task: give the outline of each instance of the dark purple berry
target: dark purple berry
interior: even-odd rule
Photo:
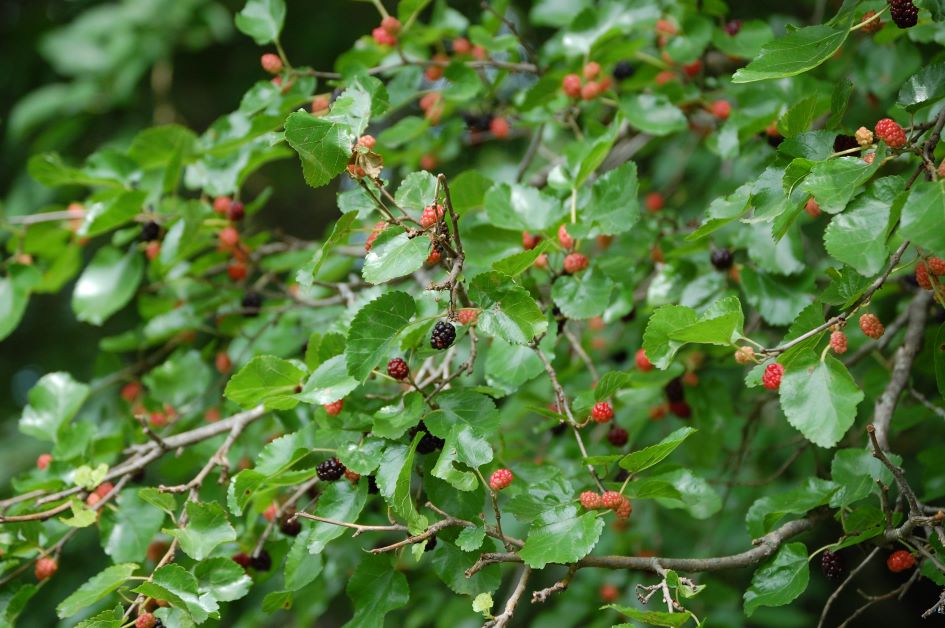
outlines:
[[[336,458],[333,457],[320,463],[316,466],[316,470],[318,478],[323,481],[335,481],[342,477],[346,469],[344,465]]]
[[[439,350],[443,350],[451,346],[455,339],[456,335],[455,327],[450,322],[441,320],[436,323],[431,334],[431,348]]]
[[[728,249],[718,249],[711,252],[710,259],[711,263],[717,270],[722,271],[730,269],[733,264],[733,253]]]

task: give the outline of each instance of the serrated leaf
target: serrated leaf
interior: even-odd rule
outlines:
[[[218,545],[236,540],[236,531],[228,521],[225,512],[220,504],[213,502],[187,502],[185,509],[189,520],[183,529],[164,529],[165,533],[178,539],[181,548],[188,556],[198,561],[205,559]]]
[[[800,431],[807,439],[821,447],[829,448],[835,445],[853,424],[857,406],[864,397],[864,393],[860,390],[842,362],[829,355],[821,362],[814,354],[810,354],[804,359],[798,359],[787,366],[779,389],[781,406],[790,424]]]
[[[84,608],[94,604],[119,588],[134,572],[139,567],[135,563],[123,563],[106,568],[88,580],[56,607],[57,616],[63,619],[74,615]]]
[[[399,334],[409,325],[411,319],[416,313],[416,305],[414,299],[406,293],[392,290],[363,306],[354,317],[349,328],[345,353],[348,374],[363,383],[381,361],[388,358],[397,344]]]
[[[550,194],[529,186],[517,184],[497,183],[486,192],[483,202],[490,222],[497,227],[514,230],[542,231],[558,223],[565,215],[566,209],[560,200]]]
[[[409,599],[409,586],[403,573],[393,568],[390,558],[384,555],[368,556],[363,557],[347,584],[346,591],[354,606],[354,615],[342,628],[373,628],[383,625],[386,614],[391,611],[405,606]]]
[[[623,98],[620,102],[620,109],[632,126],[644,132],[659,136],[671,134],[685,129],[687,125],[685,114],[669,100],[668,96],[661,94],[637,94]]]
[[[88,385],[75,381],[70,374],[63,372],[45,374],[30,390],[27,396],[28,404],[24,409],[19,425],[20,431],[35,438],[50,442],[56,442],[59,432],[76,414],[90,393],[90,389]]]
[[[315,514],[321,517],[338,521],[356,521],[365,504],[367,495],[367,483],[364,479],[356,485],[346,482],[335,482],[327,485],[320,497],[315,510]],[[347,529],[340,526],[319,522],[311,522],[311,531],[308,535],[308,542],[307,546],[309,554],[316,554],[321,553],[329,542],[345,534]]]
[[[758,569],[753,576],[751,585],[744,595],[744,606],[745,614],[750,617],[760,606],[779,606],[790,603],[806,590],[809,578],[808,554],[804,543],[790,543],[781,546],[775,555]]]
[[[327,184],[336,176],[345,170],[356,138],[355,134],[345,125],[313,116],[307,112],[294,112],[287,117],[285,123],[285,137],[290,146],[299,154],[306,182],[312,187],[320,187]]]
[[[281,32],[285,18],[286,12],[284,0],[248,0],[242,10],[235,17],[235,24],[240,31],[254,39],[257,45],[264,45],[277,40]]]
[[[359,381],[348,374],[345,357],[343,354],[334,356],[321,364],[309,378],[304,385],[302,392],[295,396],[301,401],[318,404],[328,404],[343,398],[350,392],[359,386]]]
[[[519,552],[519,557],[530,567],[540,569],[549,563],[567,564],[577,561],[591,552],[596,544],[604,528],[604,520],[592,512],[578,513],[577,507],[571,504],[563,504],[542,513],[530,528],[525,544]]]
[[[507,276],[493,271],[477,275],[470,284],[470,298],[482,308],[478,320],[478,329],[486,335],[498,337],[512,344],[528,344],[532,339],[546,331],[548,325],[547,320],[535,301],[526,289],[518,285]]]
[[[754,538],[759,538],[772,531],[787,514],[802,514],[827,503],[838,488],[833,482],[812,477],[802,486],[787,492],[768,496],[757,499],[749,509],[746,515],[746,522],[749,534]]]
[[[110,508],[102,515],[101,526],[101,542],[106,554],[116,562],[124,562],[143,561],[146,556],[147,548],[161,528],[165,515],[163,511],[152,507],[140,497],[138,493],[132,490],[125,490],[119,493],[115,501],[117,508],[113,512]]]
[[[940,228],[945,222],[945,179],[940,179],[935,183],[917,182],[913,188],[902,210],[900,231],[904,237],[909,239],[915,244],[938,256],[945,256],[945,229]]]
[[[228,382],[224,393],[227,398],[245,408],[251,408],[263,403],[268,409],[291,409],[297,405],[298,400],[295,396],[295,389],[305,378],[305,371],[292,362],[273,356],[256,356],[237,372]]]
[[[397,232],[392,229],[381,234],[365,257],[362,273],[363,278],[370,283],[377,284],[384,283],[393,279],[413,273],[422,267],[431,249],[431,240],[424,236],[411,237],[405,232]]]
[[[619,463],[622,468],[632,473],[636,473],[656,465],[668,456],[691,435],[695,433],[696,429],[689,427],[683,427],[664,437],[659,443],[629,454],[623,457]]]
[[[798,29],[764,45],[755,59],[745,67],[736,71],[732,78],[733,83],[740,83],[788,77],[803,73],[818,66],[829,58],[842,46],[849,33],[849,19],[845,25],[841,24],[836,28],[826,25],[818,25]]]
[[[42,280],[40,274],[35,267],[12,264],[9,271],[9,276],[0,278],[0,341],[11,334],[19,325],[28,304],[30,291]]]
[[[125,253],[112,246],[105,246],[97,251],[92,260],[80,276],[73,291],[71,304],[74,312],[79,320],[95,325],[101,325],[113,314],[124,307],[133,297],[142,278],[144,267],[143,258],[137,250],[132,249]]]

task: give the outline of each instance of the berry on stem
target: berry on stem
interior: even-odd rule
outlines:
[[[635,362],[638,369],[644,372],[647,372],[653,370],[654,366],[648,358],[644,349],[640,347],[637,351],[635,355]]]
[[[918,10],[911,0],[889,0],[890,10],[890,16],[893,22],[901,29],[906,29],[915,26],[918,20]]]
[[[811,195],[808,199],[805,205],[804,209],[807,214],[813,218],[816,218],[820,216],[822,212],[818,203]]]
[[[235,222],[241,221],[245,216],[245,205],[241,202],[237,201],[233,201],[225,214],[229,220]]]
[[[245,316],[253,317],[258,316],[263,303],[263,298],[259,293],[251,291],[245,294],[241,301],[241,307]]]
[[[302,528],[300,520],[294,517],[296,510],[293,508],[289,508],[282,515],[279,520],[280,531],[287,536],[293,537],[298,536]]]
[[[150,613],[145,613],[138,616],[135,621],[134,626],[136,628],[155,628],[158,621],[154,615]]]
[[[884,335],[885,328],[876,315],[871,313],[865,313],[859,319],[859,325],[864,334],[869,337],[874,339],[878,339]]]
[[[531,250],[535,248],[540,241],[541,237],[530,233],[526,231],[522,231],[522,245],[525,250]]]
[[[595,79],[599,75],[601,68],[598,62],[591,61],[586,64],[585,65],[582,70],[583,75],[585,79],[591,80]]]
[[[496,117],[491,120],[489,128],[491,132],[496,139],[505,139],[509,136],[511,127],[507,119],[503,117]]]
[[[601,585],[599,592],[600,598],[603,603],[608,604],[614,603],[618,600],[620,595],[619,590],[615,585],[609,583]]]
[[[558,229],[557,235],[559,242],[564,248],[569,249],[573,248],[574,244],[574,240],[568,233],[565,225],[561,224]]]
[[[227,265],[227,273],[230,279],[234,281],[240,281],[246,278],[248,271],[246,266],[243,262],[235,261]]]
[[[274,521],[276,519],[278,512],[278,505],[273,501],[266,509],[262,514],[263,518],[270,522]]]
[[[714,268],[720,271],[728,270],[732,266],[734,259],[731,250],[727,249],[718,249],[711,252],[710,256],[710,260]]]
[[[503,468],[495,471],[490,477],[489,484],[492,489],[497,491],[505,488],[511,484],[514,478],[513,473],[508,469]]]
[[[444,207],[438,204],[436,205],[431,205],[424,208],[419,222],[422,228],[426,229],[434,225],[437,221],[443,217],[444,213]]]
[[[50,464],[53,460],[53,456],[48,453],[43,453],[38,456],[36,461],[36,465],[38,469],[42,470],[46,470]]]
[[[389,361],[387,365],[387,372],[389,376],[397,380],[405,380],[409,374],[409,368],[406,362],[402,358],[398,357]]]
[[[41,557],[36,562],[34,570],[35,575],[38,581],[43,581],[53,576],[59,567],[56,560],[50,557]]]
[[[563,265],[564,271],[569,274],[575,274],[587,268],[589,262],[587,257],[580,253],[575,252],[567,255],[564,260]]]
[[[601,495],[592,491],[584,491],[579,495],[579,500],[583,508],[590,510],[598,509],[602,507]]]
[[[277,54],[271,53],[266,53],[261,56],[260,61],[261,65],[265,71],[271,74],[276,75],[281,73],[284,67],[281,59]]]
[[[745,365],[750,364],[754,362],[754,348],[748,345],[744,345],[737,348],[735,352],[735,359],[738,364]]]
[[[661,210],[664,205],[664,198],[662,194],[658,192],[650,192],[645,198],[645,208],[651,213],[655,213]]]
[[[845,562],[840,554],[825,550],[821,556],[821,566],[823,574],[830,580],[837,581],[841,580],[846,573]]]
[[[915,558],[908,550],[897,550],[890,555],[887,560],[887,566],[890,571],[894,573],[897,573],[911,569],[915,566],[916,562]]]
[[[680,401],[673,401],[669,403],[669,410],[677,417],[685,419],[690,418],[692,414],[691,406],[684,400]]]
[[[832,350],[838,354],[842,354],[846,352],[848,347],[848,343],[847,338],[844,332],[838,330],[831,333],[829,343]]]
[[[323,404],[323,408],[325,409],[326,413],[332,416],[336,416],[341,413],[344,403],[344,399],[340,399],[331,403]]]
[[[565,76],[562,81],[562,89],[566,95],[572,98],[580,97],[582,89],[581,78],[579,75],[573,73]]]
[[[920,260],[916,265],[915,272],[915,278],[918,285],[925,290],[933,290],[933,285],[925,262]]]
[[[607,438],[611,445],[618,447],[623,447],[628,441],[628,431],[615,425],[608,431]]]
[[[857,142],[861,147],[865,147],[871,145],[874,139],[874,135],[872,131],[865,127],[861,126],[855,133],[854,136]]]
[[[456,314],[456,318],[459,323],[467,326],[475,322],[478,318],[479,310],[474,308],[463,308],[465,309],[458,310]]]
[[[622,81],[633,76],[635,70],[630,61],[626,60],[620,60],[614,67],[612,74],[613,78],[617,81]]]
[[[250,558],[250,567],[258,571],[270,571],[272,564],[272,559],[268,552],[263,548],[258,554]]]
[[[232,363],[230,358],[225,351],[221,351],[216,354],[214,362],[217,371],[222,374],[228,374],[232,368]]]
[[[231,226],[227,226],[218,233],[218,239],[221,250],[228,251],[236,247],[240,240],[240,236],[238,230]]]
[[[614,416],[614,412],[610,403],[601,401],[595,404],[592,409],[591,414],[594,421],[598,423],[608,423]]]
[[[783,365],[775,362],[767,365],[761,379],[763,386],[770,390],[777,390],[779,389],[784,371]]]
[[[346,468],[335,456],[316,465],[316,472],[319,480],[332,482],[338,480],[344,475]]]
[[[616,510],[621,504],[623,500],[623,495],[616,491],[605,491],[601,496],[601,507],[612,510]]]
[[[718,120],[727,120],[731,112],[731,104],[725,100],[715,100],[710,107],[710,111]]]
[[[896,149],[904,147],[907,141],[906,134],[900,125],[890,118],[884,118],[877,122],[874,129],[876,138],[885,142],[891,148]]]
[[[399,33],[401,29],[401,22],[395,17],[388,15],[383,18],[379,26],[389,33],[395,35]]]
[[[448,348],[454,342],[456,335],[455,327],[449,321],[440,320],[435,324],[431,334],[431,348],[441,350]]]

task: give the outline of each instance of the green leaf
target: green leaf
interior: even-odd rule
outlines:
[[[759,568],[753,576],[751,585],[744,595],[744,606],[745,614],[750,617],[757,608],[764,606],[779,606],[790,603],[806,590],[809,579],[808,551],[803,543],[789,543],[781,546],[776,554]]]
[[[630,231],[640,218],[638,194],[637,168],[635,162],[627,162],[606,173],[594,182],[591,192],[591,203],[581,210],[581,224],[589,224],[601,234],[612,235]]]
[[[898,96],[898,101],[907,111],[914,112],[929,103],[945,97],[945,62],[940,62],[923,66],[919,71],[908,79],[900,88]]]
[[[197,350],[177,352],[159,366],[151,370],[142,380],[150,393],[156,400],[174,407],[182,407],[203,396],[210,385],[212,374],[210,368]]]
[[[194,569],[194,574],[197,580],[198,588],[202,595],[209,595],[218,601],[232,601],[240,599],[248,593],[252,585],[252,581],[243,568],[227,557],[214,557],[199,562]]]
[[[365,479],[356,485],[346,482],[335,482],[328,485],[320,496],[314,513],[321,517],[338,521],[356,521],[365,504],[367,496],[367,483]],[[322,552],[328,543],[344,534],[348,530],[340,526],[319,522],[312,522],[310,529],[307,546],[309,554],[317,554]]]
[[[382,555],[375,556],[367,555],[360,559],[360,562],[347,584],[346,591],[354,606],[354,616],[345,624],[343,628],[373,628],[384,625],[384,618],[388,612],[405,606],[409,599],[409,587],[405,575],[394,568],[389,557]]]
[[[562,504],[544,512],[531,525],[525,544],[519,552],[519,556],[531,568],[542,569],[549,563],[567,564],[577,561],[591,552],[599,539],[605,525],[604,520],[594,512],[578,513],[578,508],[571,504]]]
[[[451,180],[449,184],[454,210],[461,216],[482,206],[484,202],[485,195],[493,184],[492,180],[483,175],[477,170],[467,170]]]
[[[792,105],[784,115],[778,120],[777,127],[782,136],[786,138],[794,137],[809,129],[814,119],[826,111],[829,105],[829,100],[822,95],[815,94],[802,99]]]
[[[423,398],[420,393],[413,392],[406,395],[396,403],[383,407],[374,414],[374,420],[372,434],[388,439],[399,439],[411,427],[418,423],[425,409]]]
[[[82,224],[78,232],[80,236],[93,237],[109,231],[133,219],[141,210],[147,196],[144,191],[117,191],[109,190],[92,197],[86,206],[86,213]]]
[[[19,425],[20,431],[35,438],[50,442],[56,442],[62,429],[76,414],[90,393],[90,389],[88,385],[75,381],[70,374],[63,372],[45,374],[30,390],[27,396],[28,404],[24,409]]]
[[[490,593],[480,593],[473,599],[472,610],[477,613],[487,614],[490,611],[494,604],[493,599]]]
[[[764,497],[757,499],[749,509],[746,515],[746,522],[749,534],[754,538],[759,538],[772,531],[787,514],[803,514],[828,502],[837,490],[837,485],[832,482],[817,478],[809,477],[803,486],[788,492]]]
[[[162,492],[155,488],[149,487],[138,489],[137,493],[142,501],[151,505],[158,509],[162,510],[174,517],[177,510],[177,500],[173,494]]]
[[[76,624],[74,628],[120,628],[123,623],[123,607],[118,604],[115,608],[101,612]]]
[[[212,596],[206,595],[201,596],[198,589],[197,578],[179,565],[172,563],[159,568],[153,573],[151,582],[144,582],[133,591],[156,599],[168,601],[173,605],[188,610],[195,622],[202,623],[212,616],[218,617],[218,603]]]
[[[860,190],[860,186],[870,179],[882,163],[884,155],[881,149],[872,163],[867,163],[858,157],[844,156],[815,163],[809,174],[800,185],[800,189],[814,197],[823,211],[832,214],[842,212],[849,202]]]
[[[310,267],[306,266],[299,270],[298,281],[307,286],[311,286],[311,280],[317,276],[323,264],[333,249],[347,240],[358,217],[357,212],[350,212],[343,215],[336,221],[328,238],[314,256]]]
[[[721,498],[705,479],[694,474],[690,469],[681,468],[655,476],[651,479],[657,482],[650,489],[659,489],[659,482],[669,483],[678,493],[679,497],[667,498],[654,496],[657,501],[665,507],[685,510],[692,516],[698,519],[706,519],[716,514],[722,507]]]
[[[434,204],[437,187],[437,180],[430,172],[421,171],[408,174],[402,181],[395,194],[395,201],[400,207],[420,213],[425,207]]]
[[[10,268],[10,273],[8,277],[0,278],[0,341],[8,336],[16,329],[24,314],[27,306],[30,292],[39,282],[41,278],[39,273],[33,266],[23,266],[14,264]]]
[[[868,195],[860,195],[844,213],[834,216],[824,233],[824,245],[829,254],[836,259],[849,265],[862,275],[870,277],[878,273],[884,266],[888,257],[888,248],[884,238],[876,235],[885,233],[890,215],[889,203]]]
[[[97,602],[116,590],[131,576],[139,565],[132,563],[124,563],[108,567],[91,578],[59,604],[56,608],[58,618],[65,618],[73,616],[81,610]]]
[[[629,454],[621,459],[619,463],[621,467],[634,474],[656,465],[672,453],[684,440],[698,430],[690,427],[683,427],[664,437],[659,443]]]
[[[478,527],[465,527],[456,538],[456,546],[464,552],[475,552],[481,548],[486,536],[485,529],[477,526]]]
[[[620,110],[626,117],[628,122],[634,127],[644,132],[659,136],[678,132],[687,128],[687,122],[685,114],[671,102],[667,96],[662,94],[645,94],[641,93],[625,97],[620,102]]]
[[[793,76],[806,72],[818,66],[829,58],[842,46],[848,35],[851,19],[835,28],[827,25],[818,25],[797,29],[780,38],[773,40],[762,47],[759,55],[746,66],[736,71],[732,78],[733,83],[742,83]]]
[[[392,290],[363,306],[354,317],[349,328],[345,353],[348,374],[363,383],[381,361],[393,357],[391,353],[397,345],[398,336],[409,324],[411,319],[416,313],[416,305],[414,299],[406,293]]]
[[[286,8],[283,0],[248,0],[240,13],[235,16],[235,24],[240,31],[254,39],[257,45],[264,45],[278,40],[285,20]]]
[[[365,257],[362,275],[365,280],[373,284],[380,284],[405,275],[411,274],[422,267],[431,249],[431,242],[429,238],[424,236],[411,237],[405,232],[398,232],[399,230],[389,229],[381,234]]]
[[[830,505],[835,508],[846,507],[870,495],[877,487],[876,482],[881,482],[887,486],[891,486],[894,482],[894,477],[885,465],[868,451],[864,449],[841,449],[835,453],[831,466],[831,479],[840,486],[830,499]],[[893,454],[886,454],[892,458],[895,465],[900,463]]]
[[[685,343],[681,341],[672,341],[670,335],[697,322],[697,316],[695,311],[688,307],[675,305],[666,305],[657,309],[651,316],[647,324],[643,337],[643,346],[650,361],[661,370],[668,367],[675,354]]]
[[[346,168],[356,136],[348,126],[317,117],[305,112],[294,112],[287,117],[285,123],[285,137],[290,146],[298,153],[302,164],[304,177],[309,186],[316,188],[326,185]]]
[[[834,447],[853,424],[857,406],[864,397],[864,393],[860,390],[842,362],[828,355],[822,362],[812,353],[787,365],[779,391],[781,404],[789,423],[801,432],[808,440],[822,447],[829,448]]]
[[[565,275],[556,279],[552,287],[552,298],[563,314],[571,319],[583,320],[603,314],[610,304],[615,284],[594,265],[589,271],[574,275]]]
[[[744,319],[739,300],[735,297],[726,297],[715,302],[698,317],[693,309],[684,306],[668,305],[658,308],[649,319],[643,338],[643,346],[650,361],[661,370],[667,368],[678,350],[688,342],[729,346],[741,335]]]
[[[294,363],[274,356],[256,356],[235,374],[227,384],[224,394],[229,399],[245,408],[251,408],[263,403],[268,409],[290,409],[296,406],[298,401],[295,397],[295,390],[305,377],[305,371]]]
[[[514,230],[543,231],[560,222],[567,210],[559,199],[534,187],[517,184],[497,183],[486,192],[483,202],[490,222],[497,227]]]
[[[510,277],[514,277],[531,268],[540,255],[553,248],[549,240],[542,240],[532,249],[519,252],[500,259],[493,263],[492,268],[495,271]]]
[[[133,248],[125,253],[112,246],[105,246],[97,251],[92,260],[78,279],[72,295],[72,308],[79,320],[99,326],[113,314],[125,306],[135,294],[143,274],[144,264],[141,254]]]
[[[378,483],[386,499],[395,513],[404,519],[411,534],[417,534],[426,529],[428,522],[426,517],[418,513],[411,490],[411,482],[416,448],[424,433],[418,431],[414,436],[409,448],[391,447],[386,450],[380,464]],[[391,471],[395,471],[393,487],[387,482],[380,482],[380,475],[387,477]]]
[[[39,587],[34,584],[18,584],[14,582],[7,585],[0,592],[0,626],[13,628],[16,625],[17,619],[24,609],[31,598],[39,591]],[[113,628],[118,628],[120,623]]]
[[[631,607],[622,606],[614,604],[610,604],[601,608],[615,610],[629,618],[643,623],[647,625],[657,626],[671,628],[678,628],[688,623],[691,617],[688,613],[674,613],[654,611],[647,611],[641,610]]]
[[[116,562],[142,561],[146,558],[147,548],[161,528],[165,515],[163,511],[152,507],[140,497],[138,492],[131,490],[125,490],[119,493],[115,501],[117,508],[113,511],[107,508],[101,518],[101,542],[106,554]]]
[[[321,364],[306,382],[301,393],[296,395],[297,399],[305,402],[319,404],[328,404],[343,398],[350,392],[358,387],[359,381],[348,374],[345,357],[343,354],[334,356]]]
[[[548,325],[547,320],[535,301],[526,289],[518,285],[508,276],[493,271],[479,274],[471,281],[469,290],[470,298],[482,308],[478,321],[478,329],[488,336],[494,336],[513,344],[527,344],[535,337],[545,332]]]
[[[291,546],[286,556],[284,574],[285,588],[290,591],[298,591],[312,582],[320,575],[324,567],[323,553],[310,553],[308,547],[312,538],[316,533],[312,527],[303,527],[302,531],[291,541]]]
[[[439,540],[435,549],[432,553],[432,568],[437,577],[453,592],[460,595],[473,595],[480,591],[496,591],[501,583],[501,572],[497,564],[489,565],[468,578],[465,574],[466,570],[472,567],[479,560],[479,555],[471,553],[465,553],[448,541],[444,540]]]
[[[516,388],[536,377],[545,370],[535,351],[525,345],[513,345],[496,338],[494,338],[486,356],[486,375],[488,380],[493,381],[497,380],[500,384],[507,387]]]
[[[228,521],[224,509],[218,502],[187,502],[185,509],[188,517],[187,525],[181,529],[164,529],[165,533],[178,539],[181,549],[189,556],[195,560],[202,560],[209,556],[218,545],[236,540],[236,531]]]
[[[800,276],[792,278],[773,277],[767,274],[757,272],[748,266],[742,268],[741,279],[742,286],[749,304],[756,308],[765,320],[772,325],[786,325],[791,323],[796,317],[811,301],[811,297],[807,294],[811,281],[809,276]]]
[[[60,517],[60,522],[70,527],[77,528],[82,528],[90,526],[97,522],[98,516],[96,512],[77,499],[73,498],[70,502],[70,506],[72,514],[72,517]]]
[[[945,179],[939,179],[936,183],[917,182],[910,194],[902,211],[900,231],[904,237],[909,239],[915,244],[938,256],[945,256],[945,231],[941,227],[945,219]]]

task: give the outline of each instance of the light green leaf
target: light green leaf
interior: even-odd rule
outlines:
[[[27,396],[28,404],[24,409],[19,424],[20,431],[35,438],[50,442],[56,442],[60,431],[76,414],[90,393],[90,389],[88,385],[75,381],[70,374],[63,372],[45,374],[30,390]]]
[[[235,18],[235,24],[240,31],[254,39],[257,45],[264,45],[278,40],[285,20],[286,8],[283,0],[248,0],[245,6]]]
[[[345,357],[343,354],[334,356],[321,364],[306,382],[301,393],[296,396],[300,401],[318,404],[328,404],[343,398],[350,392],[359,386],[359,381],[348,374]]]
[[[556,224],[563,218],[567,210],[559,199],[536,188],[518,184],[497,183],[485,193],[484,203],[490,222],[495,226],[507,229],[539,231],[547,229]]]
[[[356,136],[348,126],[313,116],[306,112],[294,112],[287,117],[285,123],[285,137],[290,146],[299,154],[306,182],[312,187],[320,187],[328,183],[346,168]]]
[[[319,498],[314,514],[321,517],[338,521],[356,521],[365,504],[367,496],[367,481],[363,480],[356,485],[346,482],[334,482],[327,485]],[[347,529],[340,526],[319,522],[311,522],[310,530],[307,547],[310,554],[317,554],[322,552],[328,543],[344,534]],[[305,529],[309,529],[307,521]]]
[[[635,94],[622,99],[620,103],[620,109],[632,126],[644,132],[660,136],[678,132],[687,128],[687,122],[685,114],[670,101],[668,97],[662,94]]]
[[[916,183],[911,192],[902,211],[900,231],[904,237],[909,239],[915,244],[938,256],[945,256],[945,229],[941,229],[945,221],[945,179],[940,178],[937,182],[930,183],[921,181]]]
[[[547,329],[547,320],[535,301],[526,289],[518,285],[508,276],[493,271],[477,275],[472,281],[469,288],[470,298],[482,308],[478,321],[478,329],[486,335],[498,337],[512,344],[526,344]]]
[[[384,294],[363,306],[354,317],[349,328],[345,352],[345,357],[348,373],[357,380],[364,382],[380,361],[394,357],[390,354],[397,345],[399,335],[409,324],[411,319],[416,313],[416,305],[414,299],[405,292],[393,291]]]
[[[377,239],[371,249],[365,256],[362,274],[365,280],[373,284],[380,284],[405,275],[411,274],[422,267],[431,249],[431,242],[429,238],[424,236],[410,237],[406,232],[390,229],[382,233]]]
[[[853,424],[857,406],[865,397],[842,362],[829,355],[821,362],[814,353],[810,353],[805,357],[801,357],[787,365],[779,391],[781,404],[789,423],[801,432],[808,440],[822,447],[829,448],[835,446]]]
[[[836,259],[849,265],[862,275],[870,277],[878,273],[884,266],[888,257],[888,249],[884,237],[877,234],[884,234],[890,217],[890,208],[889,203],[868,195],[861,195],[842,213],[833,218],[824,233],[824,245],[829,254]]]
[[[567,564],[577,561],[591,552],[599,539],[605,525],[604,520],[591,511],[578,515],[578,508],[572,504],[563,504],[546,511],[531,525],[525,544],[519,552],[519,556],[530,567],[540,569],[549,563]]]
[[[119,493],[115,501],[117,507],[114,511],[107,509],[101,518],[101,542],[106,554],[116,562],[144,561],[148,546],[161,529],[166,514],[161,510],[154,508],[146,502],[133,490],[125,490]]]
[[[640,622],[647,625],[657,626],[671,628],[678,628],[687,624],[692,617],[687,613],[682,613],[678,612],[674,613],[644,610],[614,604],[610,604],[601,608],[608,609],[613,609],[629,618]]]
[[[788,77],[803,73],[818,66],[829,58],[842,46],[849,33],[849,19],[845,25],[841,24],[836,28],[826,25],[818,25],[798,29],[768,43],[762,47],[758,56],[745,67],[736,71],[731,80],[735,83],[740,83]]]
[[[683,427],[664,437],[659,443],[629,454],[621,459],[619,463],[622,468],[634,474],[656,465],[672,453],[684,440],[698,430],[690,427]]]
[[[143,275],[144,263],[141,254],[132,248],[126,254],[113,246],[105,246],[97,251],[92,260],[78,279],[72,295],[72,308],[79,320],[99,326],[113,314],[125,306],[134,295]]]
[[[781,493],[760,498],[755,501],[749,509],[746,515],[746,522],[749,534],[754,538],[759,538],[772,531],[787,514],[802,514],[827,503],[838,489],[837,485],[832,482],[813,477],[809,477],[803,486],[785,493]]]
[[[305,377],[305,371],[294,363],[274,356],[256,356],[236,373],[227,384],[224,394],[229,399],[245,408],[250,408],[263,403],[268,409],[291,409],[297,405],[298,400],[295,396],[295,390]]]
[[[581,212],[581,224],[589,224],[602,234],[613,235],[630,231],[639,219],[640,215],[639,210],[637,168],[635,162],[628,162],[606,173],[594,182],[591,192],[591,201]]]
[[[181,529],[164,529],[165,533],[178,539],[181,549],[192,558],[199,561],[205,559],[218,545],[236,540],[236,531],[228,521],[223,508],[218,502],[188,502],[185,507],[188,518],[187,525]]]
[[[25,312],[31,290],[38,284],[41,279],[40,273],[34,267],[14,264],[10,267],[9,276],[0,278],[0,341],[11,334],[17,327]]]
[[[139,567],[135,563],[124,563],[108,567],[91,578],[59,604],[56,608],[58,618],[66,618],[74,615],[84,608],[94,604],[119,588],[134,572]]]
[[[197,580],[199,592],[203,595],[208,595],[219,601],[232,601],[240,599],[248,593],[252,585],[252,581],[243,568],[227,557],[213,557],[199,562],[194,569],[194,574]]]

